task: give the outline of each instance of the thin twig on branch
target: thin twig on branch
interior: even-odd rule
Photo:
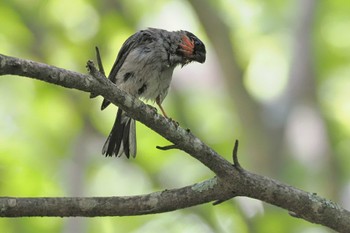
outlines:
[[[233,163],[234,167],[240,171],[244,170],[243,169],[240,164],[238,158],[238,151],[239,141],[237,140],[236,139],[235,144],[233,149],[233,153],[232,155],[233,159]]]
[[[176,145],[169,145],[167,146],[156,146],[157,149],[162,150],[178,149],[180,148]]]
[[[95,49],[96,51],[96,57],[100,73],[102,73],[104,76],[105,74],[104,68],[102,62],[102,58],[101,58],[99,49],[96,45]]]

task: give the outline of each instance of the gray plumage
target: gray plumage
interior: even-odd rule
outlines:
[[[191,33],[186,31],[177,31],[171,32],[160,29],[150,28],[148,29],[139,31],[127,39],[124,43],[119,53],[108,77],[113,82],[122,90],[138,98],[155,101],[159,106],[164,115],[166,116],[161,104],[166,96],[170,85],[174,68],[178,65],[185,65],[193,61],[204,63],[206,53],[204,44],[195,36]],[[118,157],[124,155],[128,158],[131,156],[136,157],[136,134],[135,121],[119,108],[115,122],[107,140],[104,145],[102,153],[109,157],[114,155]],[[105,98],[100,109],[103,110],[111,103]]]

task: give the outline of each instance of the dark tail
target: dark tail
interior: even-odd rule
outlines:
[[[128,158],[131,156],[134,157],[136,156],[136,133],[135,120],[127,116],[125,112],[118,108],[117,116],[112,129],[103,147],[102,154],[107,156],[111,156],[115,155],[117,157],[124,155]]]

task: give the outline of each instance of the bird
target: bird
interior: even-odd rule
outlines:
[[[123,44],[111,69],[108,79],[114,83],[118,88],[137,98],[154,101],[159,107],[164,117],[169,118],[161,104],[167,95],[175,66],[176,67],[180,65],[182,67],[192,62],[204,63],[206,59],[206,51],[204,43],[191,32],[183,30],[171,31],[155,28],[149,28],[138,31],[129,37]],[[102,154],[106,156],[113,156],[120,157],[124,155],[128,158],[132,157],[136,158],[136,131],[135,120],[129,117],[127,113],[120,108],[118,108],[115,121],[108,137],[102,149]],[[102,111],[111,103],[108,99],[104,99],[101,106]]]

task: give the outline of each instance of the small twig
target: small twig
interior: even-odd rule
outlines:
[[[163,146],[156,146],[157,149],[162,150],[178,149],[179,149],[179,146],[174,144],[173,145]]]
[[[233,151],[233,165],[237,170],[242,171],[243,169],[240,164],[238,160],[238,151],[239,141],[237,140],[236,139]]]
[[[87,66],[88,69],[90,74],[94,77],[101,83],[101,80],[103,84],[106,80],[106,78],[104,68],[102,62],[102,60],[100,54],[99,49],[96,45],[95,49],[96,53],[96,57],[99,70],[97,71],[96,67],[95,66],[92,61],[88,61]],[[90,98],[94,98],[98,96],[98,94],[92,93],[90,94]],[[102,78],[103,75],[103,80]]]
[[[103,68],[102,60],[100,54],[99,49],[97,46],[95,47],[96,53],[97,62],[99,69],[99,71],[104,75],[105,75],[104,66]]]
[[[235,144],[233,150],[233,166],[239,171],[243,171],[243,169],[240,165],[239,161],[238,160],[238,149],[239,141],[237,140],[236,139]],[[222,203],[232,198],[232,197],[228,199],[218,200],[217,200],[211,204],[216,205],[217,205]]]

